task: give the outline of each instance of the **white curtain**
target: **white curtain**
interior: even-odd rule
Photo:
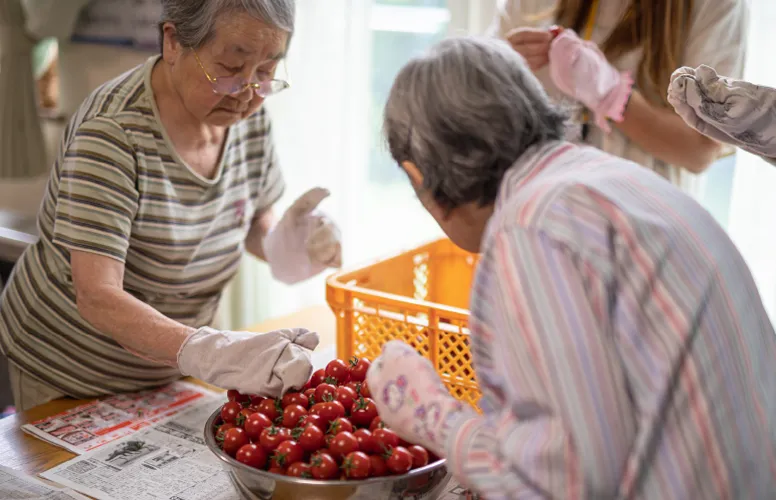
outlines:
[[[494,12],[495,0],[299,0],[296,30],[287,61],[291,89],[267,102],[273,121],[277,146],[287,183],[287,191],[277,208],[282,211],[298,196],[313,186],[328,187],[333,195],[322,206],[338,223],[343,233],[344,266],[351,267],[441,236],[441,231],[418,203],[408,183],[388,158],[380,136],[380,119],[384,95],[399,65],[447,33],[483,32]],[[325,303],[325,275],[296,286],[285,286],[272,280],[265,265],[247,256],[239,274],[226,292],[221,310],[223,325],[229,328],[239,328],[254,324],[262,319],[287,314],[308,306]]]

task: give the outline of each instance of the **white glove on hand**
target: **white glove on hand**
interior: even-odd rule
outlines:
[[[328,267],[341,267],[341,252],[340,233],[334,222],[315,208],[330,194],[328,190],[321,188],[313,188],[296,200],[273,229],[265,237],[263,243],[264,255],[275,278],[287,284],[293,284],[316,275]]]
[[[735,146],[762,157],[767,161],[776,164],[776,119],[772,113],[776,104],[776,89],[718,75],[715,70],[702,64],[697,68],[682,67],[673,73],[668,90],[668,101],[687,124],[699,132],[717,141]]]
[[[400,341],[390,341],[385,344],[381,355],[372,364],[367,374],[367,381],[371,393],[383,422],[401,437],[410,443],[422,445],[437,455],[444,457],[450,431],[459,426],[461,422],[475,416],[474,411],[452,397],[429,361],[416,352],[412,347]]]
[[[223,389],[235,389],[244,394],[256,394],[269,397],[279,397],[291,389],[300,389],[309,379],[312,373],[311,354],[319,342],[318,334],[301,328],[287,329],[265,333],[222,331],[203,326],[183,343],[178,352],[178,366],[182,374],[192,376]]]

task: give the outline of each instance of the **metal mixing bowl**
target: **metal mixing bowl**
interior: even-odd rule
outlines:
[[[364,480],[340,481],[330,480],[324,481],[283,476],[256,469],[240,463],[222,451],[217,444],[214,434],[214,426],[220,418],[220,407],[210,417],[205,425],[204,436],[207,446],[225,464],[241,485],[262,500],[308,499],[313,500],[363,500],[436,499],[451,478],[445,466],[445,461],[441,460],[403,475],[372,478]]]

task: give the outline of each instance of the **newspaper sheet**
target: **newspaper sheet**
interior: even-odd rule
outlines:
[[[45,478],[100,500],[237,500],[241,498],[226,471],[204,442],[203,428],[208,416],[223,402],[219,401],[198,405],[178,414],[173,418],[136,432],[130,436],[102,445],[40,475]]]
[[[200,386],[182,381],[177,381],[165,387],[133,393],[117,395],[80,406],[63,413],[22,426],[23,431],[77,454],[81,454],[117,440],[162,421],[196,404],[224,399],[223,395]]]
[[[2,466],[0,466],[0,498],[4,499],[25,500],[87,500],[87,498],[69,489],[63,489],[43,482],[19,471]]]

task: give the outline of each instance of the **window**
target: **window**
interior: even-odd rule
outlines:
[[[327,0],[298,2],[297,24],[287,61],[291,90],[267,100],[277,147],[287,184],[287,192],[276,209],[281,212],[297,197],[314,186],[328,187],[333,195],[321,206],[339,225],[342,231],[345,266],[354,266],[442,236],[442,232],[420,204],[403,172],[390,157],[382,137],[382,117],[384,104],[395,76],[404,63],[450,33],[468,31],[473,7],[492,0]],[[228,327],[235,328],[255,323],[266,317],[290,313],[303,307],[324,302],[324,276],[319,276],[302,285],[287,287],[273,281],[265,267],[246,257],[242,270],[226,295],[224,318]]]
[[[706,174],[699,199],[727,230],[746,260],[758,285],[762,299],[772,319],[776,319],[776,228],[773,217],[776,212],[776,168],[757,157],[738,150],[735,156],[717,162]],[[769,22],[776,18],[776,3],[771,0],[749,0],[750,10],[748,50],[745,79],[758,84],[776,87],[776,68],[770,50],[776,43],[776,35]]]

